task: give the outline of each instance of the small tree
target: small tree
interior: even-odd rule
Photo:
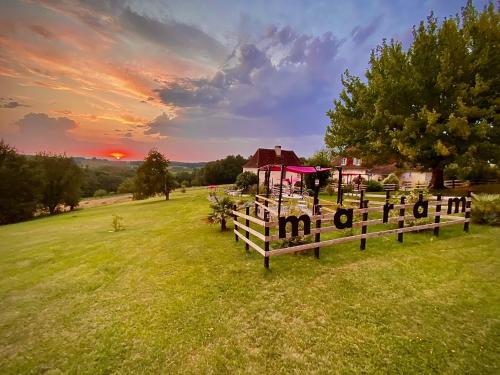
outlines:
[[[181,183],[181,192],[184,193],[186,192],[186,188],[188,184],[188,183],[184,181],[184,182]]]
[[[258,180],[257,175],[251,172],[247,171],[239,174],[236,179],[236,185],[237,187],[243,189],[246,193],[250,187],[255,184],[257,184]]]
[[[213,224],[220,223],[221,227],[221,231],[227,231],[226,223],[228,218],[231,217],[232,212],[233,202],[227,195],[221,198],[214,195],[214,201],[210,206],[213,211],[208,217],[208,221]]]
[[[168,170],[169,162],[164,155],[155,149],[151,149],[144,161],[138,169],[135,184],[134,199],[144,199],[159,194],[164,194],[167,201],[170,193],[177,185],[174,177]]]

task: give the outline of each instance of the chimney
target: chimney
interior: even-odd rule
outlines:
[[[281,147],[280,145],[276,145],[275,147],[275,151],[276,157],[279,157],[277,158],[281,157]]]

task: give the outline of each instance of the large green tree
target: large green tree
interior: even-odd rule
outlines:
[[[431,168],[433,172],[432,187],[443,188],[443,171],[445,166],[453,162],[462,165],[470,165],[476,163],[497,163],[500,155],[500,98],[500,14],[491,2],[482,12],[478,12],[469,0],[460,15],[439,22],[433,15],[413,29],[413,43],[406,52],[398,41],[384,42],[373,51],[370,58],[370,65],[364,81],[346,71],[342,78],[343,89],[332,110],[327,112],[332,124],[326,130],[325,143],[340,154],[348,150],[374,163],[398,162]]]
[[[0,224],[4,224],[11,223],[27,219],[32,217],[36,210],[39,198],[38,193],[39,181],[30,162],[23,155],[19,155],[15,149],[0,140]]]
[[[165,156],[155,149],[152,149],[137,170],[137,175],[135,181],[135,188],[134,197],[137,199],[142,199],[159,194],[164,194],[167,201],[170,193],[177,185],[174,176],[168,171],[169,161]]]
[[[80,200],[80,193],[83,177],[83,172],[73,159],[64,155],[55,155],[44,153],[39,153],[34,159],[35,168],[40,179],[40,203],[48,210],[50,214],[54,214],[57,210],[59,205],[67,205],[72,209],[77,206]]]

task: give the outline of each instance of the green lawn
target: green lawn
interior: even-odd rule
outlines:
[[[245,254],[243,242],[235,243],[232,232],[222,233],[203,221],[209,208],[205,190],[173,193],[171,201],[152,200],[88,209],[18,224],[0,227],[0,373],[211,373],[402,373],[498,373],[500,366],[500,228],[472,226],[469,234],[463,233],[461,226],[443,228],[438,239],[427,233],[405,235],[405,244],[398,243],[395,236],[368,240],[366,252],[360,252],[358,242],[322,249],[320,261],[309,255],[290,255],[271,258],[271,271],[263,269],[263,258],[255,252]],[[127,229],[120,232],[110,232],[113,213],[122,216]]]

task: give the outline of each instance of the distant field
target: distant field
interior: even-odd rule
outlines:
[[[263,257],[253,252],[246,254],[242,242],[235,243],[232,232],[220,233],[217,227],[206,225],[205,218],[209,210],[205,189],[173,193],[170,201],[159,199],[129,202],[81,210],[0,228],[0,373],[197,373],[402,373],[499,373],[500,366],[500,228],[472,225],[470,234],[464,234],[459,226],[443,228],[438,239],[427,233],[405,235],[405,244],[399,244],[394,236],[369,240],[366,252],[360,252],[358,242],[322,249],[320,261],[309,255],[294,255],[271,258],[271,271],[263,269]],[[127,229],[119,232],[110,232],[113,213],[122,216]]]

